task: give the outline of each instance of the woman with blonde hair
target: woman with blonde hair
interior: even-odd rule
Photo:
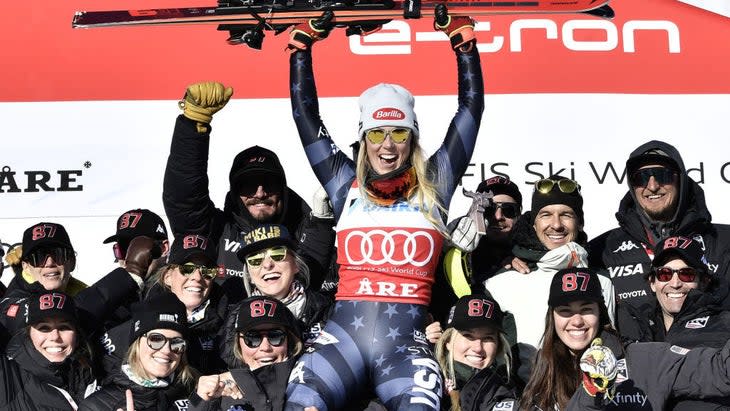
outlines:
[[[337,227],[337,259],[339,275],[335,309],[314,347],[314,351],[305,353],[293,373],[288,390],[287,410],[312,406],[324,411],[342,409],[363,396],[371,386],[387,409],[438,410],[442,388],[440,372],[425,337],[424,328],[440,251],[445,237],[444,210],[469,162],[478,132],[483,108],[483,85],[479,55],[476,48],[472,20],[466,17],[451,17],[441,4],[435,19],[435,28],[448,34],[455,54],[458,72],[458,110],[449,127],[442,146],[428,158],[420,144],[421,133],[414,109],[414,96],[401,85],[381,83],[366,90],[359,98],[360,114],[357,157],[352,161],[337,148],[320,118],[312,62],[312,41],[326,37],[331,15],[295,27],[290,40],[290,88],[294,119],[311,167],[332,201]]]
[[[185,306],[173,294],[164,294],[154,299],[132,305],[132,319],[130,323],[131,338],[122,365],[107,377],[102,389],[89,397],[82,403],[79,409],[92,411],[126,409],[126,390],[132,391],[134,411],[171,410],[180,410],[176,403],[186,400],[194,388],[197,372],[188,365],[186,353],[188,331]]]
[[[452,309],[447,328],[436,343],[435,355],[444,376],[445,394],[442,401],[442,409],[451,411],[474,410],[510,409],[516,402],[517,397],[514,385],[511,381],[510,368],[512,364],[510,345],[503,330],[503,322],[504,314],[495,300],[484,294],[474,294],[461,297]]]

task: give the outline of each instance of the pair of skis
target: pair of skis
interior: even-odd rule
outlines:
[[[608,5],[609,0],[538,0],[516,1],[446,0],[219,0],[218,6],[135,10],[76,12],[71,26],[75,28],[85,28],[142,25],[219,24],[218,30],[228,30],[231,35],[228,41],[232,44],[244,44],[260,49],[265,30],[280,32],[292,26],[320,16],[328,10],[335,12],[333,22],[337,27],[364,28],[380,25],[397,18],[416,18],[433,16],[436,3],[446,3],[450,14],[457,16],[477,16],[497,14],[546,13],[586,13],[605,18],[613,18],[613,11]]]

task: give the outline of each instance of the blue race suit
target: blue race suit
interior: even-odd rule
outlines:
[[[336,147],[320,118],[310,51],[296,51],[290,58],[290,86],[293,114],[305,152],[317,177],[329,195],[337,221],[339,277],[336,308],[313,348],[303,356],[293,369],[287,390],[287,410],[299,410],[306,406],[315,406],[321,411],[343,409],[372,386],[387,409],[439,410],[442,385],[440,373],[423,331],[435,273],[443,238],[421,211],[418,203],[402,199],[389,206],[377,205],[363,197],[355,179],[355,164]],[[449,127],[443,145],[428,159],[427,170],[435,183],[440,204],[448,204],[473,152],[483,109],[483,83],[479,56],[475,47],[467,52],[457,51],[459,108]],[[443,218],[435,208],[427,211],[435,218]]]

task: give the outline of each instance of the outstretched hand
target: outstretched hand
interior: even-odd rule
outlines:
[[[311,19],[306,22],[298,24],[292,29],[287,47],[287,51],[291,52],[310,49],[314,43],[327,37],[334,26],[334,12],[327,10],[318,19]]]
[[[161,256],[161,248],[154,239],[146,236],[139,236],[132,239],[128,247],[125,259],[125,269],[129,272],[138,276],[144,280],[156,269],[155,260]]]
[[[466,51],[470,50],[473,45],[475,39],[474,28],[474,21],[469,17],[460,16],[456,17],[449,15],[447,7],[444,3],[440,3],[435,6],[434,23],[434,29],[445,32],[449,37],[453,50],[459,50]]]

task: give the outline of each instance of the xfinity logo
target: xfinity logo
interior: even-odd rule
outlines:
[[[648,396],[638,392],[633,394],[625,394],[618,392],[614,396],[610,401],[610,403],[620,407],[630,404],[634,404],[644,406],[646,403],[647,397]]]
[[[629,240],[627,241],[623,241],[621,245],[615,250],[614,249],[613,253],[623,252],[628,251],[634,249],[639,249],[639,246],[638,246],[633,242]]]
[[[402,120],[406,118],[405,114],[401,110],[394,108],[382,108],[375,111],[372,115],[373,119],[380,120]]]
[[[507,28],[494,32],[490,21],[476,22],[475,31],[479,33],[477,47],[480,53],[493,53],[507,50],[513,53],[523,53],[523,36],[530,32],[530,39],[534,38],[533,33],[539,33],[545,37],[542,41],[534,41],[524,46],[533,50],[538,49],[548,43],[560,42],[568,50],[575,52],[600,52],[621,51],[625,53],[636,53],[637,38],[654,50],[659,40],[669,54],[680,53],[681,45],[679,28],[674,22],[666,20],[630,20],[620,25],[608,20],[594,19],[573,19],[560,23],[550,19],[535,18],[531,19],[517,19],[511,22]],[[405,21],[396,20],[384,25],[381,31],[365,36],[349,36],[349,43],[352,53],[360,55],[379,55],[412,54],[413,42],[425,42],[448,41],[448,37],[439,32],[417,32],[413,35],[410,25]],[[642,35],[649,31],[663,33],[664,39],[660,40]]]

